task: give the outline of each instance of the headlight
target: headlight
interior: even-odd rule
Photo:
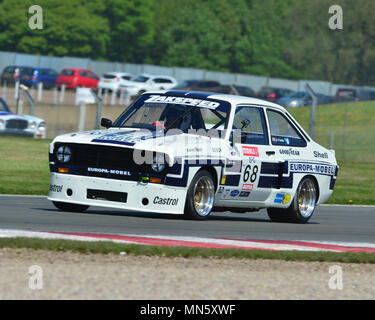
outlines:
[[[62,163],[66,163],[70,161],[72,153],[70,147],[66,146],[61,146],[57,149],[56,156],[58,161]]]
[[[34,121],[30,123],[29,124],[29,129],[34,130],[36,127],[36,122]]]
[[[0,120],[0,127],[3,127],[5,125],[5,121],[1,119]]]
[[[43,131],[46,129],[46,123],[45,122],[41,122],[38,126],[38,130]]]
[[[153,164],[151,166],[154,171],[158,173],[162,172],[165,168],[165,164],[164,157],[160,155],[161,156],[155,156],[153,159]]]

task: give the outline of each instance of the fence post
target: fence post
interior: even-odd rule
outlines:
[[[2,93],[2,97],[5,101],[6,99],[6,94],[7,86],[7,82],[5,81],[3,81]]]
[[[315,129],[315,117],[317,101],[317,98],[314,92],[308,83],[306,83],[305,86],[306,91],[309,93],[312,98],[312,103],[310,115],[310,121],[309,125],[310,133],[311,138],[314,139]]]
[[[80,132],[84,131],[85,124],[86,110],[86,106],[85,102],[81,101],[79,103],[80,112],[79,116],[79,120],[78,131]]]
[[[18,79],[15,84],[15,91],[16,107],[16,113],[19,114],[20,114],[19,106],[20,102],[19,103],[20,99],[20,93],[19,95],[20,86],[20,82]]]
[[[334,131],[331,131],[330,134],[330,149],[333,150],[334,150]]]
[[[57,87],[54,87],[53,98],[53,102],[56,106],[57,102],[58,91]]]
[[[63,103],[64,101],[65,87],[66,87],[65,84],[62,84],[61,87],[60,99],[60,103]]]
[[[40,102],[42,100],[43,84],[44,83],[40,82],[37,84],[38,88],[38,101]]]
[[[112,90],[111,105],[114,105],[116,101],[117,93],[113,90]]]
[[[97,103],[96,116],[95,126],[95,130],[99,130],[100,128],[100,121],[102,110],[102,101],[101,96],[100,98],[92,88],[91,90],[92,94],[94,97]]]

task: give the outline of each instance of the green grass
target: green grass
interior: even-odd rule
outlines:
[[[169,257],[179,257],[190,258],[194,257],[228,259],[228,258],[239,259],[268,259],[290,261],[307,261],[353,263],[375,263],[375,255],[370,253],[324,252],[278,251],[253,250],[239,249],[220,249],[208,248],[186,247],[167,247],[143,245],[121,244],[110,242],[92,242],[64,240],[38,239],[34,238],[4,238],[0,240],[0,248],[24,248],[37,250],[68,251],[83,253],[108,254],[119,254],[123,252],[132,255],[162,256]]]
[[[314,140],[327,148],[331,148],[331,135],[333,135],[333,148],[336,152],[336,157],[338,161],[361,162],[375,162],[375,101],[368,102],[343,103],[337,104],[316,106],[315,133]],[[300,108],[288,108],[288,110],[295,118],[308,134],[309,132],[309,123],[311,107],[304,107]],[[372,175],[375,176],[374,170]]]
[[[39,195],[47,195],[49,186],[49,171],[48,148],[50,140],[37,140],[30,138],[8,137],[0,137],[0,194],[16,194]]]

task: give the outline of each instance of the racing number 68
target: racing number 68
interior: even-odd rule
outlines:
[[[256,178],[257,180],[258,166],[256,165],[255,164],[252,170],[251,165],[247,165],[244,172],[244,177],[243,175],[244,182],[247,182],[249,179],[250,177],[250,182],[255,182]]]

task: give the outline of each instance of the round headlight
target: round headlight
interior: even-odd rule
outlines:
[[[29,124],[29,129],[30,129],[34,130],[36,127],[36,122],[34,121],[30,123]]]
[[[41,122],[38,126],[38,130],[42,131],[46,129],[46,125],[45,122]]]
[[[165,169],[165,165],[164,158],[163,156],[155,156],[153,159],[153,164],[151,166],[154,171],[159,173],[163,171]]]
[[[71,149],[67,146],[61,146],[57,149],[56,156],[58,161],[62,163],[66,163],[70,161],[71,157]]]

